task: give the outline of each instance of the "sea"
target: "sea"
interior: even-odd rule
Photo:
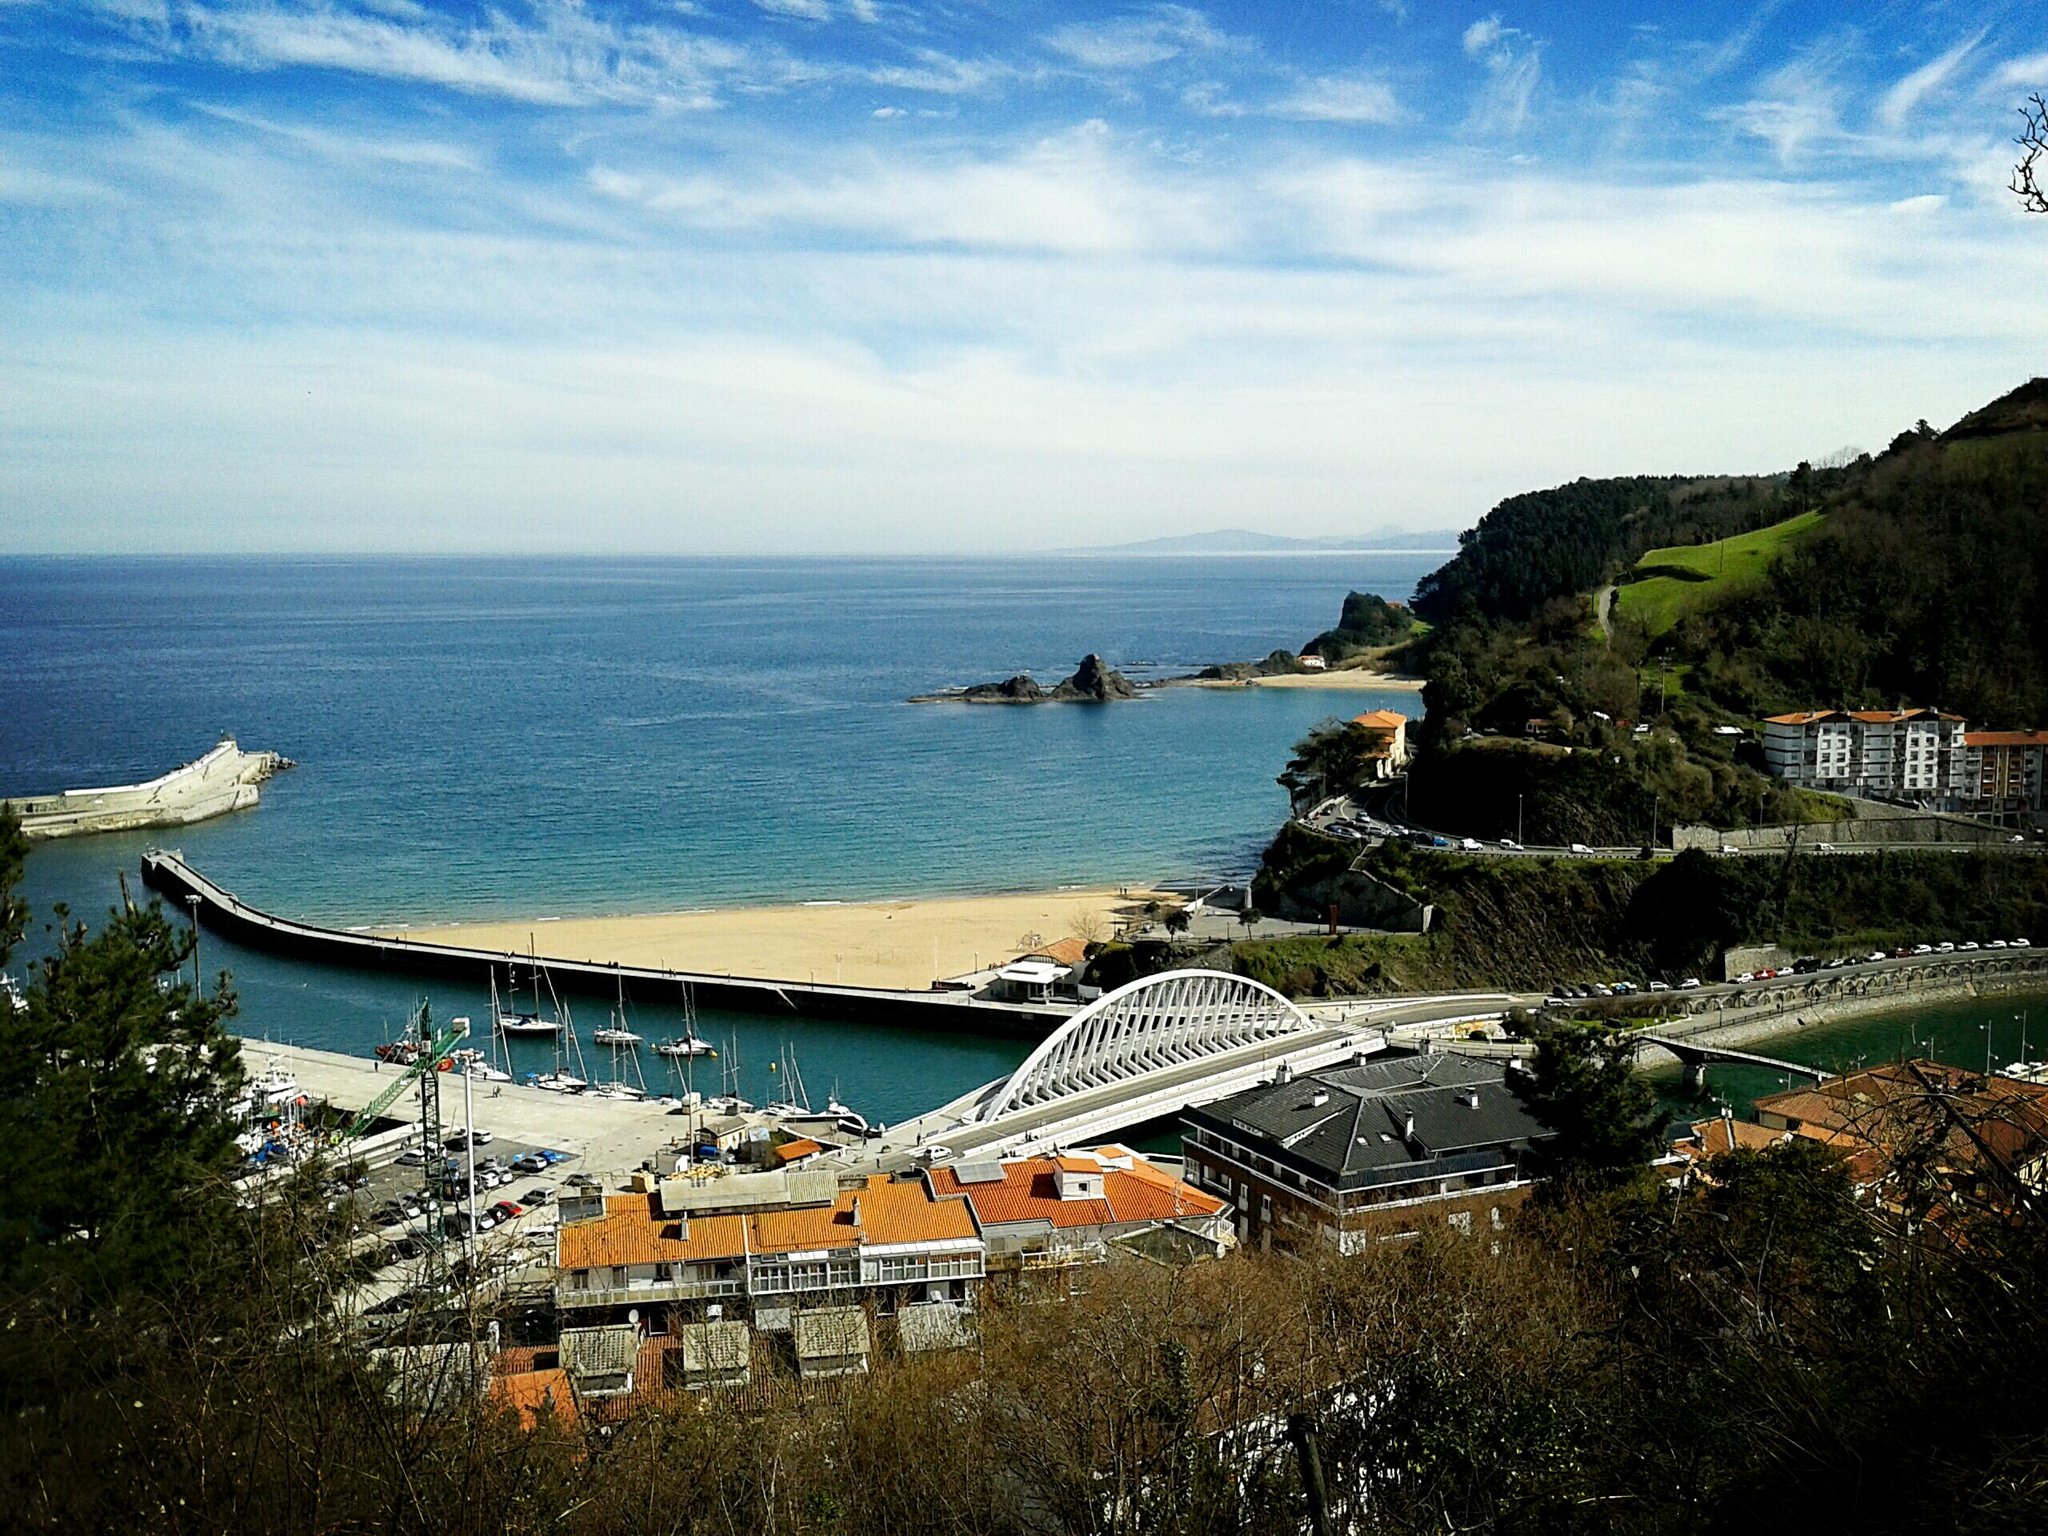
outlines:
[[[38,924],[26,954],[48,948],[55,909],[98,922],[149,846],[169,846],[241,898],[273,912],[342,927],[530,917],[543,955],[548,917],[1244,876],[1287,811],[1275,779],[1296,740],[1322,719],[1382,707],[1419,714],[1415,692],[1169,689],[1109,707],[910,705],[910,694],[1028,672],[1050,686],[1092,651],[1137,680],[1295,648],[1334,623],[1349,589],[1405,600],[1442,553],[1230,557],[1023,555],[985,560],[204,558],[0,559],[0,796],[137,781],[194,758],[224,733],[295,759],[252,810],[198,825],[35,844],[24,884]],[[872,1118],[899,1119],[1004,1073],[1029,1041],[711,1013],[698,1023],[748,1097],[778,1096],[783,1060],[797,1061],[813,1098],[833,1089]],[[241,1003],[236,1027],[249,1037],[359,1052],[398,1032],[418,995],[418,981],[284,961],[206,934],[200,944],[204,972],[230,971]],[[483,977],[431,986],[434,1016],[486,1014]],[[629,997],[643,1035],[675,1027],[679,997]],[[569,999],[582,1027],[602,1021],[611,998]],[[519,1041],[521,1067],[546,1065],[549,1047]]]
[[[1026,555],[984,560],[626,559],[0,558],[0,796],[142,780],[194,758],[224,733],[295,759],[252,810],[200,825],[35,844],[24,881],[35,925],[15,967],[50,949],[57,911],[100,922],[149,846],[170,846],[243,899],[277,913],[345,927],[530,917],[543,955],[548,917],[1243,876],[1287,810],[1275,778],[1295,741],[1322,719],[1382,707],[1419,714],[1416,693],[1171,689],[1111,707],[909,705],[909,694],[1028,672],[1050,685],[1091,651],[1138,679],[1297,647],[1333,622],[1349,589],[1405,599],[1441,554],[1406,552],[1243,557]],[[694,1086],[780,1098],[785,1061],[797,1065],[814,1100],[832,1091],[876,1120],[902,1119],[1005,1073],[1030,1047],[1016,1038],[705,1011],[697,1021],[722,1058],[694,1068]],[[421,995],[418,980],[304,964],[238,947],[209,932],[200,941],[205,974],[230,973],[254,1056],[265,1039],[360,1053],[397,1034]],[[1817,1028],[1758,1047],[1786,1059],[1840,1066],[1913,1052],[1963,1064],[2041,1055],[2021,1002],[2003,999]],[[1661,1084],[1675,1113],[1703,1112],[1785,1086],[1769,1072],[1717,1067],[1697,1100]],[[482,979],[430,983],[434,1016],[487,1014]],[[627,1001],[640,1032],[658,1038],[680,1024],[680,997],[638,994]],[[614,1000],[566,998],[586,1033]],[[515,1066],[548,1066],[550,1046],[520,1041]],[[642,1063],[652,1087],[675,1070],[652,1057]]]

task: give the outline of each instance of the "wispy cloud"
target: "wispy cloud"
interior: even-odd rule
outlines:
[[[1488,79],[1474,103],[1469,123],[1477,132],[1512,134],[1519,132],[1529,120],[1531,102],[1542,74],[1541,45],[1522,30],[1506,25],[1498,13],[1471,23],[1460,39],[1466,56],[1484,66]]]
[[[1356,124],[1392,124],[1402,121],[1404,113],[1393,89],[1385,80],[1371,75],[1352,74],[1325,76],[1304,82],[1299,88],[1266,108],[1272,116],[1308,121]]]
[[[1986,36],[1986,31],[1979,31],[1903,77],[1884,94],[1878,109],[1879,119],[1889,127],[1899,128],[1925,98],[1945,85]]]
[[[1179,5],[1159,5],[1146,12],[1096,24],[1075,23],[1057,29],[1046,37],[1047,44],[1056,52],[1085,67],[1108,71],[1128,71],[1162,63],[1186,53],[1210,51],[1225,46],[1229,41],[1202,13]]]

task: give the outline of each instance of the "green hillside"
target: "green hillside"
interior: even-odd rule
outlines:
[[[1777,557],[1822,525],[1823,513],[1809,512],[1766,527],[1704,544],[1653,549],[1644,554],[1616,593],[1615,614],[1641,624],[1652,639],[1669,631],[1690,611],[1757,584]]]

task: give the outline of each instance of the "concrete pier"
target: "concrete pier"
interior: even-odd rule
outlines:
[[[897,990],[737,977],[538,957],[555,981],[610,996],[618,981],[688,986],[700,1006],[773,1016],[809,1016],[951,1030],[1040,1036],[1072,1014],[1068,1005],[996,1003],[958,992]],[[233,940],[253,948],[331,964],[391,972],[458,977],[482,986],[494,968],[530,963],[527,956],[352,933],[279,918],[248,905],[191,868],[177,854],[152,849],[141,862],[144,882],[183,910],[193,903],[200,920]]]
[[[155,779],[139,784],[68,790],[50,795],[24,797],[1,802],[20,818],[23,834],[32,840],[198,822],[258,804],[260,783],[291,763],[275,752],[245,752],[232,737],[224,737],[219,744],[197,759]]]

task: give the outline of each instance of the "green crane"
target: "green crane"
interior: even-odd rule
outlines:
[[[353,1118],[342,1132],[342,1141],[350,1141],[363,1134],[401,1094],[424,1074],[433,1072],[454,1046],[468,1035],[469,1024],[466,1018],[456,1018],[438,1036],[433,1033],[428,1000],[422,997],[409,1020],[405,1037],[423,1048],[412,1064],[403,1070],[394,1082]]]

